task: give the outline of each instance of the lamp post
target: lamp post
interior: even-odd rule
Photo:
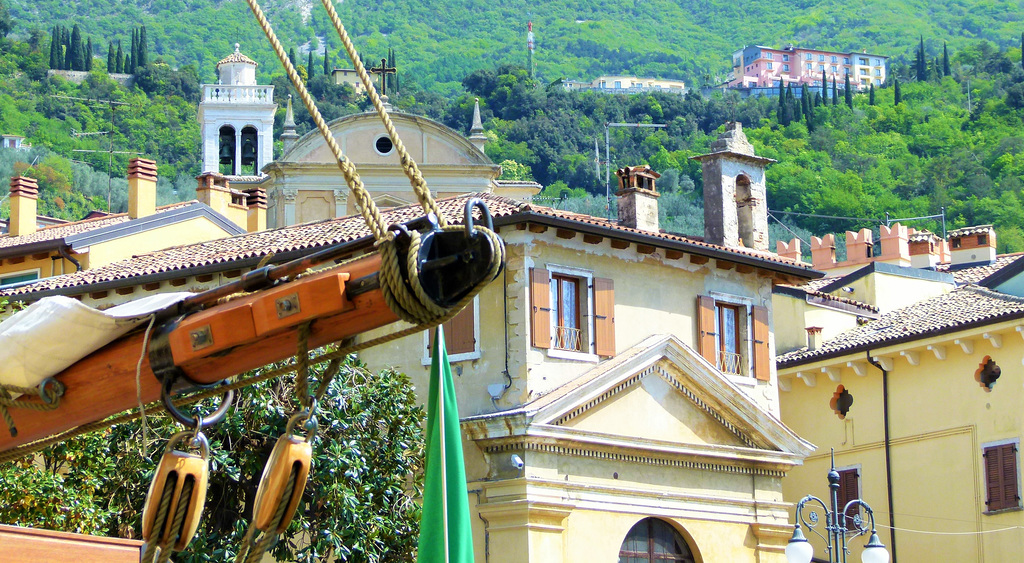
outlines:
[[[813,555],[813,548],[803,533],[802,525],[826,542],[829,563],[846,563],[849,550],[847,546],[848,540],[870,532],[870,536],[861,557],[862,563],[889,563],[890,556],[877,535],[874,516],[871,507],[861,499],[850,500],[844,507],[837,507],[840,484],[840,474],[835,468],[833,449],[832,456],[832,466],[827,476],[830,492],[828,505],[822,500],[812,495],[807,495],[797,504],[795,530],[785,550],[788,563],[811,563]],[[818,511],[819,505],[824,514],[824,535],[817,530],[820,518]],[[859,513],[862,508],[870,518],[870,526],[866,526]],[[858,514],[850,519],[846,516],[852,508],[857,508]],[[810,502],[812,505],[805,517],[804,509]]]

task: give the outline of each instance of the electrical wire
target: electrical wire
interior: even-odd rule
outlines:
[[[786,215],[793,215],[816,218],[845,220],[854,221],[869,221],[883,223],[883,220],[876,218],[853,217],[843,216],[837,216],[817,214],[806,213],[787,211],[769,210],[770,213],[774,213]]]
[[[945,536],[973,536],[990,534],[1016,530],[1024,530],[1024,526],[1013,526],[999,529],[968,532],[943,532],[919,530],[908,529],[899,527],[890,527],[876,522],[876,527],[910,533],[915,533],[928,535]]]

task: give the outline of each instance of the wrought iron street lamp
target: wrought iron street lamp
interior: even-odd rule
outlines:
[[[861,499],[853,499],[841,508],[837,506],[839,502],[840,474],[835,468],[833,450],[832,457],[832,467],[828,474],[830,504],[812,495],[807,495],[797,504],[795,530],[785,550],[788,563],[811,563],[813,555],[813,548],[802,531],[802,525],[826,542],[829,563],[846,563],[849,552],[847,545],[848,540],[870,532],[869,540],[862,553],[861,559],[862,563],[888,563],[890,556],[877,535],[874,516],[871,507]],[[819,505],[825,515],[824,522],[825,535],[816,530],[820,519],[818,511]],[[861,514],[861,508],[870,517],[870,526],[866,526]],[[851,518],[846,516],[852,509],[856,509],[857,514]],[[803,510],[810,502],[806,517]]]

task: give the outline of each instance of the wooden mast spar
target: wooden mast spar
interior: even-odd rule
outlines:
[[[144,351],[145,330],[141,328],[85,357],[55,377],[66,388],[58,409],[48,412],[26,409],[11,409],[18,435],[0,431],[0,452],[134,408],[138,404],[137,391],[146,405],[160,399],[163,384],[171,378],[175,391],[194,385],[213,385],[237,374],[295,356],[301,326],[309,323],[308,344],[309,350],[390,325],[400,319],[387,303],[380,283],[381,255],[373,253],[317,273],[308,273],[310,269],[352,254],[356,246],[366,246],[361,240],[332,247],[280,266],[264,267],[244,274],[238,281],[198,294],[158,314],[148,350]],[[503,261],[503,248],[495,248],[492,239],[473,232],[472,208],[479,208],[489,224],[487,208],[478,200],[469,201],[466,208],[466,231],[427,229],[419,252],[424,288],[435,302],[447,308],[474,287],[494,279],[487,267],[495,258]],[[139,357],[145,353],[137,386],[136,372]],[[409,232],[404,226],[395,232]]]

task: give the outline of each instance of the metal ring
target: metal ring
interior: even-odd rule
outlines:
[[[285,429],[287,434],[294,434],[296,424],[300,421],[305,421],[303,426],[306,431],[306,438],[307,442],[311,442],[318,430],[318,422],[315,416],[311,415],[309,410],[304,410],[297,413],[290,418]]]
[[[192,448],[200,450],[204,459],[208,459],[210,454],[210,449],[208,440],[202,432],[192,432],[187,430],[175,434],[169,439],[165,449],[166,453],[172,451],[177,444],[188,438],[188,443]]]
[[[47,404],[51,404],[55,402],[57,398],[63,396],[65,389],[64,384],[57,380],[51,377],[47,377],[39,385],[39,395],[42,401]],[[52,388],[50,393],[46,392],[48,387]]]
[[[474,229],[473,209],[478,207],[481,211],[482,219],[488,229],[493,231],[493,220],[487,205],[482,199],[477,198],[473,198],[467,201],[464,212],[464,221],[467,239],[476,236]]]
[[[223,420],[234,399],[234,390],[228,390],[223,396],[220,404],[216,410],[206,416],[199,416],[195,418],[187,416],[178,409],[173,403],[171,396],[171,388],[173,385],[173,379],[167,378],[164,382],[161,394],[161,400],[166,409],[176,421],[184,425],[197,431],[207,428],[217,424]]]

